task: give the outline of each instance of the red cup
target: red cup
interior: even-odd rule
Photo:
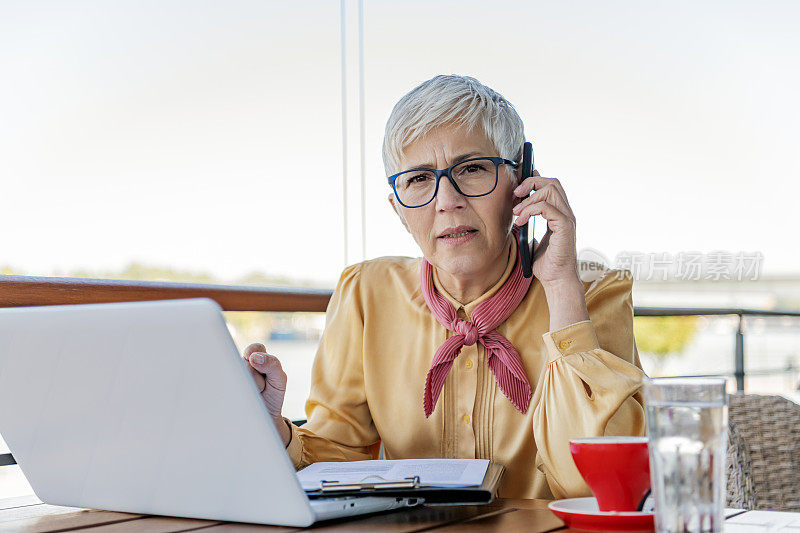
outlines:
[[[570,439],[570,450],[577,468],[594,494],[600,511],[636,511],[651,486],[648,447],[648,441],[646,437],[607,436],[603,437]]]

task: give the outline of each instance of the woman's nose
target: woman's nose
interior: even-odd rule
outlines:
[[[447,176],[442,176],[440,180],[439,187],[436,197],[436,206],[438,210],[445,211],[462,208],[465,206],[465,197],[457,191],[451,182],[447,178]]]

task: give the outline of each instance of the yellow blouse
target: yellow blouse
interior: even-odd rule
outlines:
[[[426,419],[422,403],[424,383],[434,353],[450,334],[428,310],[420,289],[420,258],[386,257],[346,267],[327,309],[326,325],[312,369],[311,393],[306,405],[307,423],[299,428],[291,424],[292,437],[287,450],[297,470],[317,461],[371,460],[370,446],[381,440],[386,459],[421,458],[486,458],[506,466],[498,497],[547,499],[592,495],[573,463],[568,444],[570,438],[605,435],[643,435],[645,426],[641,385],[643,374],[633,336],[632,279],[629,271],[607,270],[583,280],[590,319],[550,332],[548,307],[542,285],[534,278],[527,295],[512,315],[496,329],[518,350],[534,392],[528,411],[522,415],[501,392],[485,361],[483,344],[465,345],[454,363],[432,415]],[[510,275],[514,263],[510,261],[501,279],[479,298],[463,306],[445,291],[434,274],[434,286],[453,304],[462,318],[468,319],[478,303],[495,293]]]

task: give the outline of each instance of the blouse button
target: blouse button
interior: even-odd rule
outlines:
[[[471,423],[470,422],[470,416],[466,414],[463,417],[463,421],[467,424]]]
[[[473,367],[473,362],[469,359],[467,359],[465,363],[465,367],[468,371],[469,370]]]
[[[570,342],[566,340],[563,340],[559,342],[559,348],[563,350],[565,350],[569,348],[570,344]]]

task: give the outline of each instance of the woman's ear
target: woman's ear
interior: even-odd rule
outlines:
[[[515,178],[514,191],[522,182],[522,167],[520,164],[515,171]],[[516,195],[512,189],[512,198],[513,196],[512,204],[512,208],[519,204],[524,198]]]
[[[400,219],[407,232],[411,233],[410,229],[397,201],[393,192],[388,195],[389,204],[390,203],[393,209]]]
[[[516,174],[517,180],[515,188],[521,184],[523,180],[522,177],[522,168],[520,165],[516,170]],[[524,200],[527,197],[520,197],[512,192],[513,198],[512,207],[514,207]],[[539,171],[533,168],[532,176],[540,176]]]

